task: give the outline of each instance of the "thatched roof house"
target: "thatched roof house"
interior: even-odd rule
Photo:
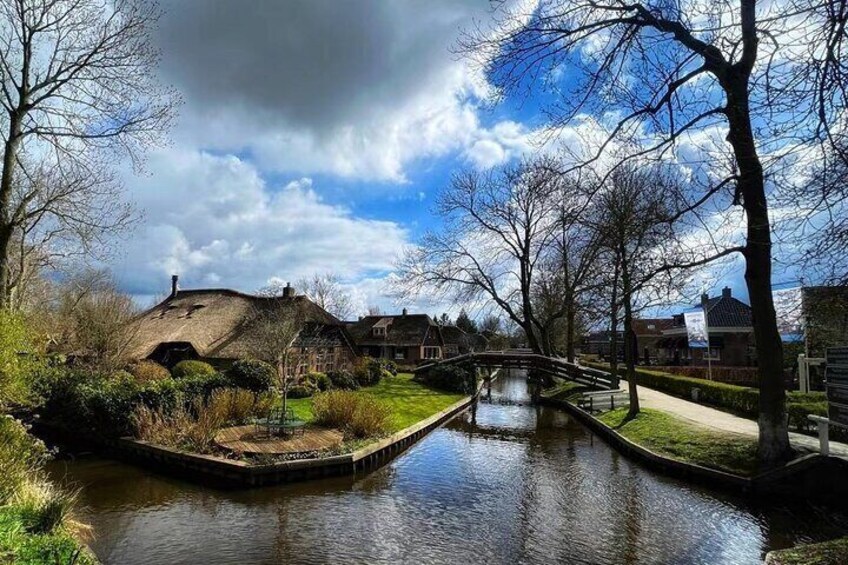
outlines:
[[[351,359],[355,354],[350,339],[340,321],[303,295],[297,295],[289,285],[280,297],[257,296],[228,289],[208,289],[178,290],[174,279],[171,293],[165,300],[141,314],[135,321],[135,334],[130,353],[133,358],[149,358],[169,366],[185,358],[203,359],[215,363],[225,363],[233,360],[255,356],[249,337],[252,323],[263,309],[279,308],[281,304],[289,303],[302,319],[302,329],[293,345],[304,353],[309,349],[321,349],[323,354],[329,349]]]

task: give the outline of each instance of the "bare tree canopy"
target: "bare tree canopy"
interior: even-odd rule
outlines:
[[[294,285],[319,306],[337,318],[343,320],[353,315],[353,307],[349,292],[342,286],[340,277],[330,272],[326,273],[316,273],[309,277],[300,280]]]
[[[0,95],[3,156],[0,174],[0,304],[8,304],[12,282],[12,243],[16,238],[25,247],[35,248],[51,242],[58,230],[66,239],[73,232],[84,252],[102,231],[125,223],[128,214],[115,198],[119,185],[109,171],[117,158],[128,157],[138,165],[144,149],[158,142],[170,122],[178,100],[173,90],[160,85],[155,74],[159,54],[150,41],[150,33],[160,14],[155,3],[131,0],[10,0],[0,5]]]
[[[845,2],[811,0],[759,3],[754,0],[703,2],[622,2],[615,0],[550,0],[514,8],[503,6],[497,13],[494,28],[470,33],[460,48],[479,61],[500,92],[546,88],[552,100],[548,109],[551,131],[589,121],[607,134],[577,159],[579,167],[605,158],[620,138],[640,137],[643,147],[618,161],[675,155],[692,170],[692,184],[702,190],[691,193],[690,210],[712,205],[715,212],[739,204],[745,215],[745,244],[727,251],[740,252],[747,263],[745,276],[752,309],[759,364],[760,392],[760,459],[770,462],[790,456],[782,371],[782,346],[777,327],[772,294],[772,231],[765,171],[778,176],[790,158],[831,144],[845,134],[846,78],[843,48],[847,35]],[[714,139],[700,156],[679,155],[680,146],[697,138]],[[569,81],[549,80],[555,70],[567,74]]]
[[[426,288],[461,302],[486,301],[494,304],[526,332],[528,345],[535,351],[544,352],[545,343],[537,337],[541,323],[535,313],[532,297],[535,275],[555,233],[555,216],[551,216],[552,195],[558,194],[559,175],[543,162],[525,162],[484,173],[471,171],[455,175],[450,185],[440,195],[436,211],[446,223],[442,230],[428,232],[417,247],[411,249],[399,263],[400,278],[398,284],[401,294],[414,295]]]

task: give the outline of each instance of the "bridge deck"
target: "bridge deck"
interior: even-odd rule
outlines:
[[[605,389],[617,389],[619,385],[619,377],[598,369],[586,367],[558,358],[522,351],[485,351],[466,354],[438,361],[418,367],[415,372],[422,372],[436,366],[465,365],[470,365],[478,367],[496,367],[508,369],[532,369],[542,371],[569,380]]]

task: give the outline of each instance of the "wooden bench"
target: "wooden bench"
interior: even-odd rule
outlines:
[[[591,392],[583,393],[577,402],[577,406],[589,412],[595,412],[612,410],[623,407],[629,406],[629,393],[619,389],[618,390]]]

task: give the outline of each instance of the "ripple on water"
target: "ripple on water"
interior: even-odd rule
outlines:
[[[367,475],[249,490],[227,491],[206,489],[110,461],[94,460],[67,463],[68,476],[84,484],[83,499],[98,537],[91,545],[105,562],[125,565],[161,563],[537,563],[732,563],[759,563],[766,549],[842,535],[848,528],[846,517],[809,508],[759,506],[658,476],[630,463],[562,412],[525,405],[527,386],[521,379],[505,378],[493,386],[493,398],[510,402],[479,405],[473,417],[467,413],[428,436],[393,462]]]

